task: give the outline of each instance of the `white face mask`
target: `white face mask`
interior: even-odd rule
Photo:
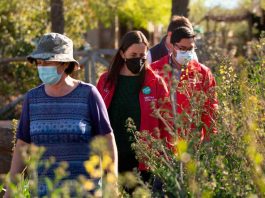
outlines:
[[[44,84],[53,85],[59,82],[62,76],[62,74],[58,74],[57,71],[57,67],[55,66],[37,66],[40,79],[41,79]]]
[[[197,57],[197,56],[194,50],[189,51],[185,51],[177,50],[177,53],[175,57],[176,61],[181,65],[187,65],[189,61],[190,62],[192,60],[196,59]]]

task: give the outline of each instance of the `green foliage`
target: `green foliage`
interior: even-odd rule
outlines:
[[[136,132],[135,135],[136,142],[132,145],[139,159],[144,160],[154,174],[163,181],[166,194],[173,197],[184,197],[188,196],[195,197],[247,197],[254,196],[263,197],[265,192],[265,172],[264,161],[265,157],[264,148],[264,132],[265,127],[264,123],[265,85],[265,58],[265,46],[264,37],[258,42],[252,44],[253,54],[251,58],[242,60],[234,66],[228,59],[224,60],[218,67],[216,71],[217,87],[219,102],[219,109],[217,123],[218,134],[211,136],[210,141],[200,144],[198,138],[200,130],[193,130],[191,135],[169,131],[175,140],[173,148],[169,148],[165,141],[156,139],[147,132]],[[186,124],[181,122],[181,115],[173,121],[178,125],[179,132],[188,130]],[[197,123],[198,116],[189,117],[190,122]],[[128,120],[131,126],[132,121]]]
[[[2,184],[0,184],[0,192],[1,194],[3,190],[4,192],[4,185]]]
[[[78,49],[83,47],[84,41],[84,36],[88,29],[96,27],[99,21],[107,26],[112,26],[115,14],[120,17],[122,23],[129,23],[135,27],[139,27],[147,28],[149,21],[156,23],[160,23],[167,24],[170,13],[170,1],[165,2],[161,5],[159,1],[146,1],[140,2],[133,0],[113,0],[109,1],[103,0],[98,1],[86,0],[78,0],[74,1],[68,0],[64,0],[65,34],[71,38],[74,43],[74,47]],[[51,31],[50,5],[50,1],[46,1],[42,0],[37,2],[33,0],[27,0],[23,1],[15,0],[0,0],[0,57],[5,58],[10,58],[27,55],[34,49],[39,37],[46,33]],[[17,97],[40,83],[35,66],[28,63],[8,63],[10,64],[0,65],[1,80],[0,81],[0,99],[1,107],[12,101]],[[18,113],[9,112],[8,118],[18,118],[20,106],[16,110]],[[132,5],[135,7],[130,7]]]
[[[120,7],[124,4],[126,0],[100,0],[98,1],[88,0],[88,7],[92,10],[95,22],[97,23],[100,22],[102,23],[107,27],[111,26],[114,20],[115,15],[118,15],[118,11]]]
[[[95,11],[90,6],[89,1],[79,0],[74,1],[70,0],[64,0],[64,8],[65,28],[65,34],[68,36],[73,40],[74,46],[75,48],[79,48],[83,46],[84,42],[84,35],[90,27],[91,29],[97,25],[97,19],[95,15]]]
[[[4,0],[0,2],[0,56],[3,58],[10,58],[22,56],[25,56],[32,52],[40,36],[47,32],[50,32],[51,25],[50,22],[50,1],[39,1],[27,0],[23,1],[15,0]],[[0,81],[0,102],[2,107],[12,101],[18,96],[25,93],[40,83],[35,65],[31,65],[28,63],[21,62],[17,63],[12,63],[0,65],[1,80]],[[80,47],[84,42],[83,35],[87,30],[88,25],[87,20],[90,16],[90,11],[85,9],[87,8],[85,1],[64,1],[65,9],[65,30],[67,35],[72,38],[76,47]],[[21,106],[19,106],[15,109],[15,113],[11,112],[4,118],[18,118],[20,113]]]
[[[145,131],[135,133],[135,142],[132,146],[136,150],[137,158],[145,160],[154,175],[163,181],[165,191],[169,196],[178,197],[239,197],[264,196],[265,192],[264,142],[265,114],[264,110],[265,102],[265,40],[263,36],[259,42],[253,43],[251,53],[248,58],[240,58],[232,62],[228,59],[221,61],[220,57],[223,53],[222,49],[217,49],[209,42],[203,52],[209,56],[209,64],[215,66],[219,104],[219,113],[217,123],[218,135],[212,135],[209,142],[200,144],[198,137],[199,129],[202,124],[198,117],[203,109],[199,108],[203,102],[195,94],[193,98],[194,116],[180,115],[175,121],[176,126],[184,133],[188,126],[181,120],[187,117],[190,123],[196,122],[195,130],[180,139],[177,135],[172,149],[162,140],[158,140]],[[146,27],[149,21],[167,23],[169,15],[168,8],[169,2],[162,5],[157,1],[137,2],[133,0],[129,1],[75,1],[65,0],[66,34],[74,40],[78,47],[82,45],[82,35],[88,27],[95,26],[100,15],[103,23],[110,24],[116,11],[122,21],[133,20],[133,26]],[[39,1],[37,6],[34,0],[21,1],[15,0],[1,0],[0,5],[0,52],[2,57],[8,57],[26,55],[32,50],[35,42],[34,38],[38,37],[49,30],[49,6],[47,1]],[[8,64],[0,67],[1,76],[0,87],[0,95],[9,99],[13,96],[24,92],[39,83],[35,69],[27,64]],[[41,148],[31,147],[23,152],[27,165],[28,178],[23,173],[17,177],[16,185],[7,178],[7,182],[16,197],[30,197],[30,191],[35,196],[38,182],[36,171],[40,157],[44,150]],[[55,170],[56,176],[55,180],[46,179],[51,197],[69,197],[70,189],[75,189],[80,195],[95,186],[89,181],[81,177],[78,181],[64,183],[61,187],[57,189],[57,185],[67,174],[67,165],[63,163]],[[119,179],[121,195],[128,196],[124,190],[124,186],[141,186],[135,190],[134,197],[150,196],[150,186],[146,186],[137,175],[128,173]],[[106,144],[101,139],[92,144],[97,155],[89,159],[86,168],[96,177],[99,171],[96,166],[99,161],[98,155],[102,157],[104,166],[111,170],[108,158],[102,150]],[[199,8],[193,7],[194,19],[199,19],[201,15]],[[52,158],[42,164],[48,169],[56,160]],[[113,175],[109,174],[104,180],[108,182],[113,182]],[[132,127],[131,132],[135,131],[132,120],[128,120],[128,126]],[[112,189],[105,186],[105,190],[113,193]],[[156,10],[155,6],[160,6],[161,11]],[[0,193],[4,186],[0,185]],[[174,130],[170,134],[176,134]],[[110,192],[109,197],[114,196]],[[0,102],[4,103],[2,97]],[[31,154],[31,159],[27,157]]]
[[[162,24],[167,25],[169,20],[170,16],[171,1],[168,0],[163,2],[162,5],[160,1],[156,0],[151,1],[151,0],[144,1],[128,0],[110,0],[112,1],[103,0],[95,1],[89,0],[88,2],[89,6],[93,11],[97,19],[107,26],[110,26],[113,22],[115,14],[117,15],[122,23],[126,23],[130,26],[141,28],[148,28],[148,22],[152,22],[156,24]]]
[[[4,179],[4,184],[0,184],[0,193],[3,189],[3,186],[7,187],[11,190],[9,192],[11,197],[23,198],[28,197],[38,197],[38,184],[43,181],[47,186],[47,197],[85,197],[89,198],[96,197],[102,197],[102,195],[107,198],[111,198],[120,196],[125,197],[131,197],[123,188],[130,189],[133,194],[133,197],[150,197],[149,186],[143,183],[139,174],[135,172],[133,173],[128,172],[119,176],[119,182],[114,172],[114,166],[109,154],[108,145],[104,137],[97,137],[92,140],[90,145],[91,149],[91,153],[87,161],[85,161],[84,166],[90,177],[90,178],[81,174],[76,180],[66,178],[70,174],[67,172],[68,164],[62,161],[54,170],[54,179],[46,177],[44,178],[39,178],[36,170],[40,167],[44,167],[44,171],[49,169],[55,165],[56,159],[52,156],[47,160],[43,160],[42,157],[45,151],[45,147],[38,147],[32,144],[27,147],[23,147],[21,151],[22,157],[26,166],[22,173],[16,175],[15,180],[11,180],[9,174],[2,176]],[[95,183],[94,179],[101,179],[102,185],[100,186]],[[17,127],[17,123],[14,119],[13,126],[14,131]]]
[[[170,19],[171,13],[170,14],[171,5],[171,1],[168,0],[164,1],[161,5],[161,1],[157,0],[149,0],[143,1],[131,0],[127,0],[119,10],[119,16],[123,22],[128,22],[126,23],[132,22],[133,27],[138,27],[147,28],[149,22],[152,22],[156,24],[162,24],[166,26],[168,25]]]
[[[6,58],[28,55],[27,54],[34,49],[34,39],[46,32],[48,28],[47,6],[41,0],[36,6],[35,1],[29,0],[24,1],[12,0],[10,1],[4,0],[0,2],[0,19],[1,23],[0,30],[0,56]],[[37,78],[36,71],[24,63],[9,63],[11,64],[0,65],[1,80],[0,83],[0,99],[2,106],[14,98],[12,97],[25,93],[29,89],[39,83],[39,79]]]
[[[227,9],[220,6],[210,7],[206,7],[205,0],[192,0],[189,5],[190,13],[189,18],[193,25],[197,28],[203,29],[207,34],[212,35],[212,39],[216,42],[211,42],[212,45],[216,45],[214,47],[218,46],[222,48],[229,48],[229,45],[233,44],[233,45],[237,46],[238,52],[237,54],[244,54],[246,49],[244,45],[251,39],[250,31],[250,27],[254,36],[258,31],[255,26],[249,27],[249,23],[250,21],[246,19],[242,20],[239,19],[235,21],[228,20],[231,16],[235,19],[248,14],[253,14],[257,16],[261,16],[259,13],[261,8],[264,1],[260,0],[256,1],[246,0],[242,0],[238,2],[236,8],[231,9]],[[208,16],[218,16],[221,20],[217,21],[209,20],[208,21],[203,17]],[[209,38],[206,38],[206,43]],[[213,46],[207,46],[208,48]]]
[[[36,38],[37,36],[41,35],[46,32],[48,23],[47,16],[47,5],[40,1],[39,5],[34,5],[33,0],[27,0],[22,2],[17,0],[10,0],[12,1],[3,0],[0,4],[0,17],[1,25],[0,29],[1,35],[0,37],[1,45],[0,51],[2,56],[8,57],[13,55],[19,56],[24,55],[29,51],[27,50],[32,50],[32,38]]]
[[[194,0],[190,2],[189,7],[190,11],[190,15],[189,17],[190,21],[196,24],[206,15],[208,10],[207,9],[205,5],[205,0]]]

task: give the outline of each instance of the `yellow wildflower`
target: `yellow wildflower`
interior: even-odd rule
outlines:
[[[94,169],[94,171],[90,173],[91,177],[94,178],[100,178],[102,176],[102,172],[101,169]]]
[[[91,159],[89,160],[91,164],[95,165],[99,165],[100,161],[100,160],[99,156],[95,155],[93,155],[89,158]]]
[[[252,95],[252,96],[249,97],[249,101],[253,103],[254,105],[258,103],[258,101],[257,97]]]
[[[175,156],[179,157],[183,155],[182,154],[186,152],[187,150],[188,144],[186,140],[182,139],[178,139],[175,144],[176,145],[174,151]]]
[[[84,166],[85,164],[86,171],[91,174],[95,171],[97,165],[98,166],[100,164],[100,160],[99,156],[95,155],[92,155],[88,161],[85,161]]]
[[[105,170],[112,164],[112,160],[110,156],[108,154],[104,154],[103,156],[102,165],[102,169]]]
[[[107,174],[107,175],[106,179],[108,183],[115,183],[117,178],[116,177],[114,174],[111,173]]]
[[[84,188],[89,191],[94,189],[95,187],[94,183],[92,181],[88,180],[87,179],[84,183]]]
[[[95,166],[94,165],[89,162],[91,161],[85,161],[85,165],[84,163],[85,167],[85,168],[88,173],[92,173],[95,169]]]

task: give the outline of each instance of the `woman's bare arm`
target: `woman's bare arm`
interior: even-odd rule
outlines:
[[[103,136],[105,137],[107,141],[109,146],[110,156],[111,157],[114,164],[114,173],[117,177],[118,175],[118,155],[117,148],[114,135],[112,134],[114,133],[109,133]]]
[[[22,157],[21,152],[22,154],[21,150],[22,148],[29,145],[29,144],[19,139],[18,139],[15,147],[12,159],[10,171],[10,176],[11,182],[15,182],[15,176],[23,171],[25,167],[25,163],[24,165]],[[7,190],[4,196],[4,198],[9,198],[10,196],[10,190],[7,186]]]

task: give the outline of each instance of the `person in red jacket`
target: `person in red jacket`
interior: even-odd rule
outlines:
[[[185,121],[181,124],[187,124],[184,132],[182,131],[176,126],[179,134],[187,135],[187,132],[191,133],[198,129],[199,125],[201,142],[209,139],[209,133],[217,133],[215,126],[215,117],[218,106],[217,97],[215,90],[216,82],[209,68],[198,62],[194,56],[195,44],[195,35],[191,29],[183,26],[175,29],[172,33],[170,42],[173,46],[172,53],[151,64],[151,68],[157,73],[164,78],[165,81],[169,88],[175,87],[171,91],[170,96],[173,106],[173,114],[176,112],[174,116],[180,115],[181,119]],[[195,120],[196,115],[198,119],[198,113],[199,111],[200,123],[190,123],[190,120]],[[169,65],[168,71],[165,69],[164,65]],[[201,104],[199,100],[204,100]]]
[[[148,63],[152,63],[171,53],[173,49],[173,47],[170,41],[171,36],[173,31],[177,28],[183,26],[190,28],[192,31],[193,29],[192,25],[188,18],[181,16],[176,15],[175,17],[174,15],[168,26],[166,35],[164,35],[162,39],[159,43],[154,46],[148,51],[147,58]],[[194,57],[198,60],[196,53],[194,51]]]
[[[129,117],[133,119],[136,126],[137,131],[147,130],[152,134],[155,129],[159,129],[161,133],[161,137],[165,136],[164,126],[161,120],[154,116],[151,104],[155,104],[156,109],[163,108],[163,103],[159,102],[169,97],[169,93],[165,84],[161,77],[155,74],[150,68],[146,61],[146,57],[148,48],[148,41],[142,32],[138,31],[132,31],[125,34],[121,41],[121,44],[116,54],[113,59],[108,71],[101,76],[98,82],[97,87],[107,107],[110,120],[115,136],[118,150],[118,166],[119,172],[131,171],[138,166],[139,170],[143,171],[147,169],[143,163],[138,164],[138,162],[135,157],[135,154],[131,147],[131,144],[133,140],[132,134],[128,133],[126,127],[126,121]]]

